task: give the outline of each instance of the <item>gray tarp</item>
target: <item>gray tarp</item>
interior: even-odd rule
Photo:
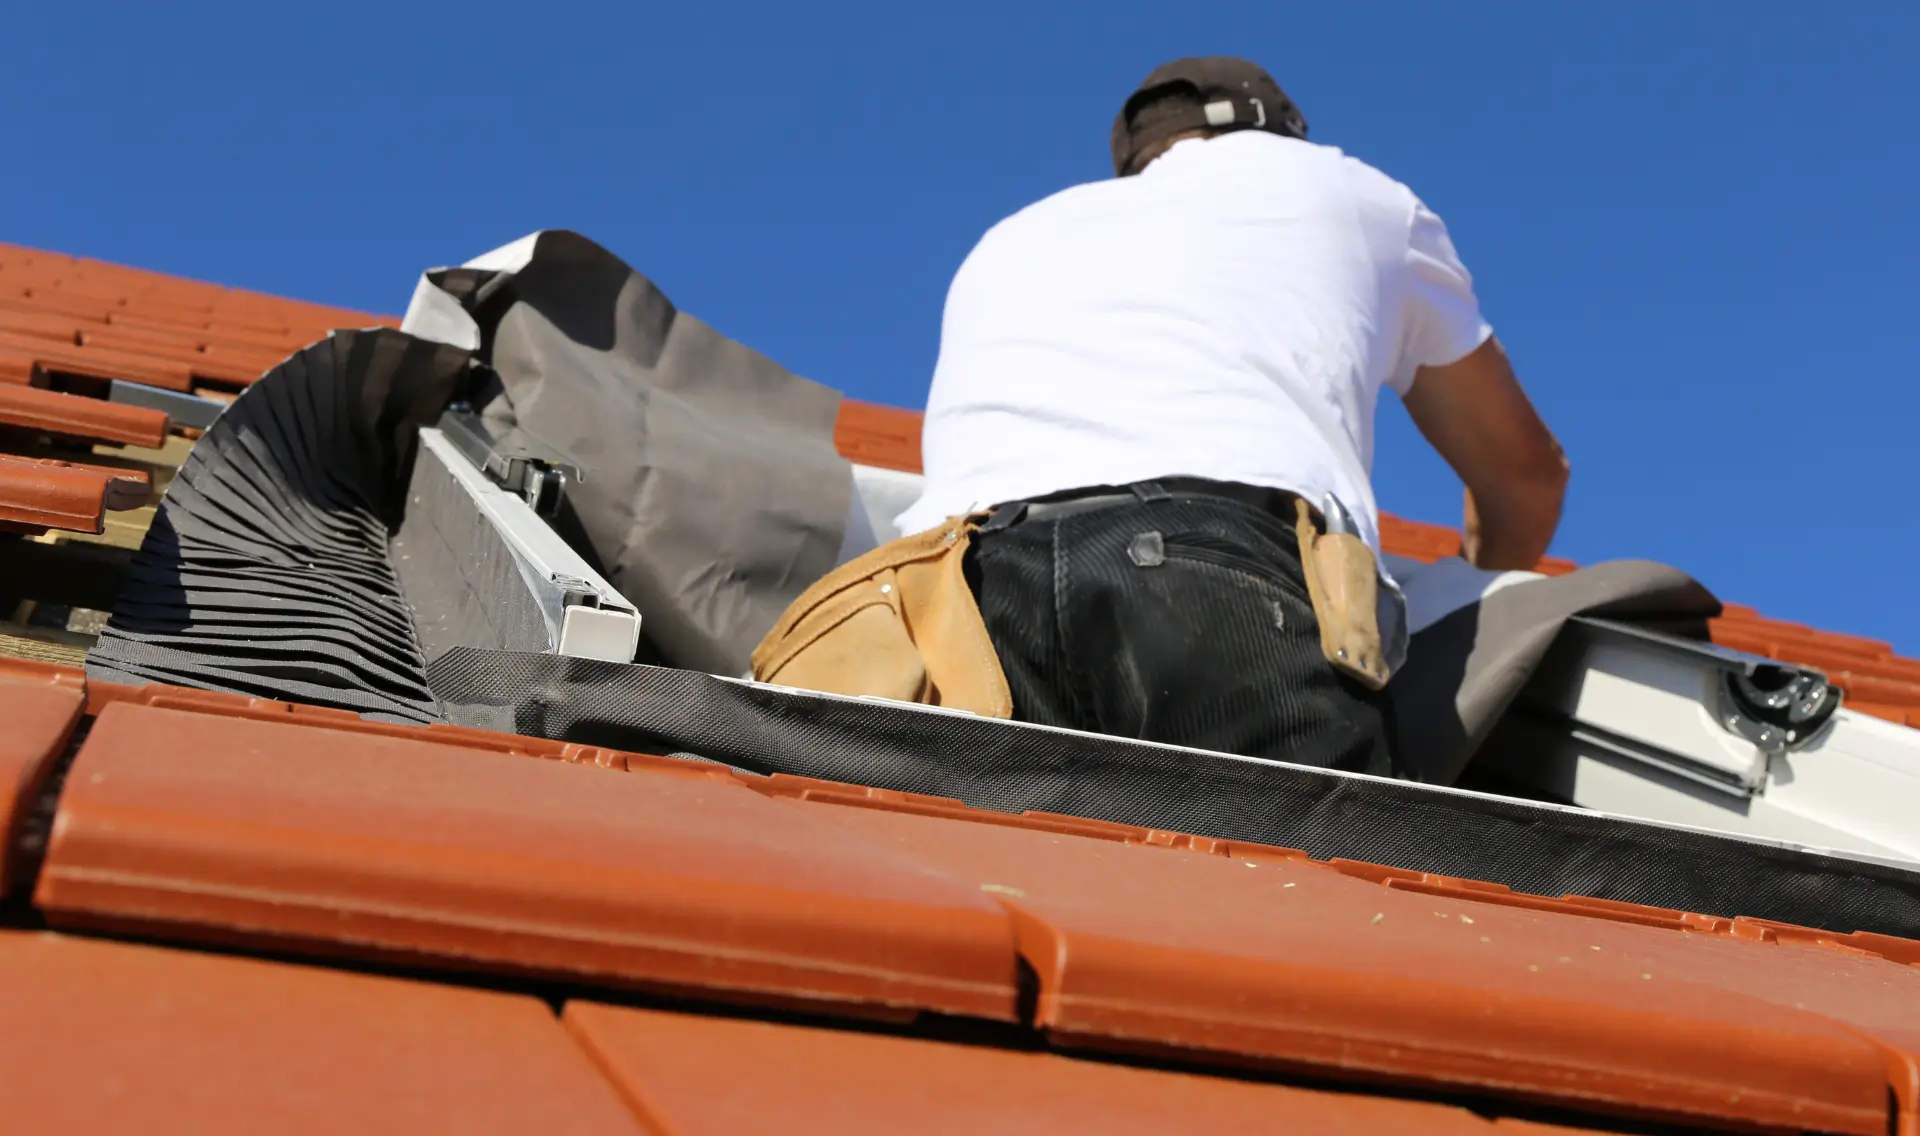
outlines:
[[[1625,560],[1600,564],[1557,577],[1544,577],[1498,589],[1433,620],[1411,637],[1407,661],[1389,685],[1396,736],[1396,756],[1404,775],[1427,783],[1449,785],[1456,783],[1472,756],[1540,664],[1568,616],[1590,615],[1649,626],[1669,633],[1704,637],[1706,619],[1719,614],[1721,605],[1702,585],[1675,569],[1653,562]]]
[[[574,461],[586,478],[568,491],[567,537],[643,614],[643,637],[673,665],[732,675],[746,670],[751,649],[802,589],[835,565],[850,508],[851,468],[832,446],[840,394],[792,374],[763,355],[720,335],[699,319],[680,313],[656,286],[598,245],[571,232],[539,232],[499,269],[471,268],[429,274],[426,284],[458,304],[480,336],[475,347],[501,380],[480,410],[494,428],[523,433]],[[408,327],[431,326],[451,340],[463,331],[457,314],[418,294]]]

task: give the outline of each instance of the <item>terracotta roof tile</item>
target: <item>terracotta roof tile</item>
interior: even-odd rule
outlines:
[[[843,456],[853,462],[879,467],[917,473],[922,469],[920,438],[922,415],[918,412],[903,410],[850,400],[842,403],[835,430],[835,444]]]
[[[635,1136],[642,1131],[617,1095],[545,1006],[533,998],[50,934],[0,931],[0,1118],[14,1132],[191,1134],[416,1133],[554,1133]]]
[[[95,534],[103,531],[105,511],[135,507],[146,502],[149,478],[143,471],[118,470],[53,460],[22,458],[0,453],[0,523],[27,530],[61,529]]]
[[[0,682],[0,744],[0,841],[0,898],[11,894],[21,883],[15,858],[24,822],[35,807],[40,789],[56,758],[64,753],[69,739],[84,710],[84,695],[70,684]]]
[[[106,321],[115,312],[121,310],[112,301],[67,293],[49,287],[20,284],[0,272],[0,310],[11,315],[28,314],[49,318],[59,317],[79,323]]]
[[[185,390],[197,379],[230,386],[243,386],[293,351],[337,327],[396,326],[396,319],[240,291],[120,266],[0,245],[0,350],[15,355],[30,353],[47,370],[92,377],[129,379]]]
[[[1496,1134],[1496,1123],[1464,1108],[1080,1060],[1059,1054],[615,1007],[574,1001],[565,1009],[565,1022],[595,1054],[650,1126],[665,1136],[707,1136],[751,1132],[973,1136],[980,1133],[1097,1132],[1114,1136],[1201,1132],[1214,1136],[1275,1132]],[[1538,1125],[1540,1133],[1571,1131]]]
[[[39,369],[32,352],[23,353],[0,348],[0,383],[4,383],[25,386],[36,385],[39,379]]]
[[[164,445],[170,423],[165,412],[26,386],[0,383],[0,424],[91,441],[113,442],[153,448]]]
[[[20,336],[32,336],[58,343],[72,344],[75,340],[76,328],[81,323],[72,317],[30,310],[24,305],[0,302],[0,330]],[[99,326],[106,327],[103,321]]]
[[[476,751],[619,770],[702,776],[722,783],[729,780],[770,797],[849,806],[1147,846],[1250,859],[1310,863],[1390,888],[1468,899],[1472,901],[1699,934],[1718,934],[1759,941],[1791,940],[1829,944],[1839,949],[1874,952],[1902,963],[1920,964],[1920,942],[1866,934],[1845,934],[1742,919],[1711,917],[1644,905],[1580,897],[1551,897],[1512,892],[1504,886],[1348,860],[1312,861],[1300,850],[1253,845],[1066,815],[1038,813],[1013,814],[973,808],[951,799],[789,775],[735,777],[720,767],[525,736],[440,724],[422,726],[364,721],[349,711],[154,684],[140,687],[88,680],[79,669],[0,658],[0,682],[57,683],[85,691],[90,716],[120,704],[272,723],[311,726],[329,732],[418,741]]]
[[[77,472],[99,477],[105,481],[104,505],[108,510],[117,511],[137,508],[150,502],[153,473],[143,468],[114,466],[49,458],[28,458],[0,453],[0,465],[30,469],[36,467]]]
[[[47,684],[66,687],[83,693],[87,692],[89,684],[82,669],[43,662],[0,656],[0,685],[19,683],[33,685]],[[95,713],[94,708],[90,705],[87,713]]]
[[[1920,943],[1585,899],[1519,895],[1491,885],[1074,817],[990,813],[936,798],[791,777],[748,778],[714,767],[472,730],[365,723],[342,713],[206,692],[86,683],[88,708],[99,715],[67,776],[36,900],[55,926],[143,931],[199,942],[286,947],[431,965],[792,1001],[864,1015],[924,1007],[1008,1019],[1016,954],[1035,977],[1033,1021],[1061,1045],[1201,1061],[1255,1063],[1527,1097],[1583,1110],[1876,1134],[1886,1130],[1886,1088],[1920,1068]],[[8,662],[0,681],[75,690],[84,680],[64,668]],[[617,1068],[632,1056],[601,1055],[633,1098],[676,1091]],[[1905,1116],[1920,1116],[1920,1083],[1901,1090]],[[708,1113],[674,1113],[696,1131]]]
[[[35,901],[59,926],[145,924],[188,939],[323,945],[330,950],[430,958],[450,966],[597,978],[626,984],[688,986],[739,995],[850,1004],[877,1012],[931,1010],[1010,1019],[1016,1001],[1009,918],[988,897],[882,853],[828,823],[752,793],[716,767],[651,758],[633,774],[506,756],[405,727],[353,732],[121,703],[102,709],[67,778]]]
[[[191,390],[195,371],[188,363],[97,348],[89,348],[0,331],[0,351],[12,356],[28,356],[42,371],[104,380],[121,379],[181,391]]]
[[[919,858],[1000,898],[1017,918],[1021,951],[1039,982],[1037,1021],[1060,1044],[1127,1051],[1197,1052],[1545,1098],[1594,1107],[1865,1133],[1884,1130],[1887,1049],[1920,1055],[1920,1036],[1898,1027],[1920,1015],[1920,971],[1881,959],[1741,944],[1726,935],[1699,937],[1608,919],[1586,919],[1374,885],[1312,863],[1236,852],[1202,855],[879,809],[815,803],[809,807],[903,855]],[[1542,1027],[1577,1021],[1579,1029]]]

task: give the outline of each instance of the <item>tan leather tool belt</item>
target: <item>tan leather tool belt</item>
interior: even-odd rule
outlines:
[[[994,718],[1011,718],[1011,694],[964,571],[965,556],[982,517],[954,517],[932,529],[893,541],[837,568],[805,591],[789,608],[752,654],[753,676],[760,681],[852,696],[873,696],[963,710]]]
[[[957,709],[1002,719],[1013,716],[1010,691],[963,568],[974,535],[1026,520],[1042,520],[1132,502],[1188,497],[1226,498],[1278,515],[1290,504],[1306,583],[1319,626],[1322,653],[1335,668],[1374,690],[1384,686],[1397,662],[1394,617],[1403,625],[1396,592],[1383,596],[1377,563],[1366,543],[1349,531],[1327,531],[1326,518],[1301,498],[1285,491],[1182,479],[1166,479],[1116,491],[1096,490],[1003,507],[992,514],[955,517],[932,529],[893,541],[837,568],[805,591],[789,608],[752,654],[753,676],[759,681],[851,696],[872,696]]]

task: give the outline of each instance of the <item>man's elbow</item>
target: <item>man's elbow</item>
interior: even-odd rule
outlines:
[[[1473,564],[1488,570],[1530,570],[1547,551],[1559,525],[1566,491],[1570,478],[1570,465],[1556,446],[1551,455],[1512,464],[1468,491],[1465,555]]]
[[[1526,543],[1534,558],[1544,555],[1559,526],[1570,475],[1570,466],[1565,456],[1556,448],[1550,458],[1528,463],[1525,468],[1515,471],[1503,490],[1518,528],[1523,529],[1529,534]]]
[[[1542,501],[1550,501],[1557,515],[1570,479],[1570,464],[1564,452],[1555,444],[1549,453],[1532,462],[1523,475],[1523,480]]]

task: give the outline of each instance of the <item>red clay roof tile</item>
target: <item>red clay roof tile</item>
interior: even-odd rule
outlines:
[[[1726,936],[1701,937],[1719,954],[1703,964],[1686,934],[1373,886],[1307,862],[1194,854],[869,808],[803,804],[903,855],[919,858],[998,897],[1015,915],[1022,955],[1038,976],[1037,1022],[1060,1044],[1127,1051],[1204,1053],[1529,1096],[1595,1108],[1877,1134],[1886,1126],[1887,1047],[1920,1054],[1920,1041],[1883,1028],[1896,1014],[1920,1017],[1920,971],[1881,959],[1741,944]],[[1845,1025],[1790,1003],[1819,998],[1855,1016]],[[1878,1036],[1868,1041],[1852,1025],[1863,1020]],[[1786,1005],[1768,1002],[1770,983]]]
[[[0,522],[28,530],[60,529],[97,534],[103,530],[105,512],[111,508],[130,508],[146,502],[148,485],[146,473],[72,464],[55,460],[21,458],[0,453]]]
[[[595,1055],[651,1128],[665,1136],[717,1136],[751,1132],[806,1134],[952,1134],[1068,1132],[1162,1136],[1167,1133],[1423,1133],[1495,1136],[1495,1123],[1459,1107],[1088,1061],[1058,1054],[572,1002],[563,1014],[567,1025]],[[1570,1132],[1541,1125],[1535,1132]]]
[[[30,336],[70,345],[75,343],[76,331],[82,322],[71,317],[24,310],[10,305],[0,305],[0,330],[22,336]]]
[[[0,383],[12,384],[25,386],[38,385],[40,381],[39,367],[32,353],[22,353],[6,349],[0,347]]]
[[[10,684],[51,685],[65,688],[89,696],[89,684],[82,669],[37,660],[0,655],[0,688]],[[88,714],[95,713],[90,703],[87,709]]]
[[[63,754],[85,707],[84,695],[72,686],[0,682],[0,756],[0,841],[0,898],[13,893],[22,883],[15,858],[22,835],[22,825],[35,806],[41,787],[56,758]]]
[[[103,708],[68,775],[35,901],[60,926],[146,925],[185,939],[296,944],[375,955],[402,954],[451,966],[572,976],[639,985],[690,986],[742,996],[841,1003],[872,1012],[940,1011],[1006,1019],[1014,1014],[1016,972],[1009,919],[988,897],[876,850],[843,830],[742,788],[723,769],[661,759],[632,775],[512,757],[421,736],[352,732],[116,703]]]
[[[0,453],[0,465],[31,468],[37,467],[76,471],[101,478],[105,483],[103,502],[106,509],[114,511],[139,508],[151,500],[152,474],[149,470],[43,458],[25,458]]]
[[[840,453],[850,461],[878,467],[917,473],[922,469],[920,438],[922,414],[915,412],[847,400],[842,403],[835,427],[835,443]]]
[[[67,293],[55,288],[37,284],[25,284],[0,272],[0,310],[49,316],[59,316],[85,322],[98,322],[108,319],[115,313],[123,310],[113,301]]]
[[[56,926],[165,927],[170,935],[779,997],[818,997],[815,977],[739,982],[741,959],[774,942],[748,965],[785,952],[892,981],[892,1006],[930,1004],[900,991],[933,974],[1010,974],[1016,933],[957,896],[993,899],[1018,929],[1017,950],[1038,978],[1036,1017],[1063,1044],[1287,1066],[1503,1092],[1584,1108],[1711,1123],[1763,1123],[1878,1134],[1890,1083],[1900,1093],[1904,1120],[1920,1116],[1920,942],[1715,918],[1620,903],[1515,895],[1490,885],[1069,817],[968,810],[954,801],[790,777],[741,779],[715,768],[460,729],[389,726],[269,701],[147,686],[86,685],[98,719],[67,780],[38,898]],[[0,665],[0,682],[80,682],[77,671],[35,664]],[[566,758],[641,772],[624,777],[503,754]],[[728,946],[718,959],[690,966],[691,947]],[[1005,1016],[1011,991],[996,989],[988,1016]],[[615,1068],[632,1096],[656,1091]],[[651,922],[637,951],[636,916]],[[793,896],[820,909],[795,915]]]
[[[565,1133],[580,1136],[637,1136],[642,1130],[613,1089],[542,1003],[527,997],[50,934],[0,931],[0,1123],[13,1132],[190,1134],[419,1133]]]
[[[103,400],[13,384],[0,384],[0,424],[87,440],[119,443],[156,448],[165,444],[170,423],[163,411],[108,402]]]
[[[869,808],[1043,832],[1251,859],[1316,863],[1346,875],[1398,889],[1700,934],[1711,933],[1770,942],[1781,939],[1831,944],[1840,949],[1874,952],[1899,962],[1920,964],[1920,942],[1707,916],[1642,905],[1581,897],[1552,897],[1510,892],[1505,886],[1348,860],[1310,861],[1304,852],[1157,830],[1075,816],[1031,812],[1016,814],[970,808],[958,800],[782,774],[740,778],[738,783],[768,796]],[[696,770],[711,778],[727,780],[718,767],[552,740],[441,724],[418,726],[365,721],[349,711],[155,684],[139,687],[87,680],[81,671],[52,664],[0,658],[0,680],[66,684],[86,692],[89,715],[118,703],[285,724],[313,726],[327,731],[414,740],[499,754],[592,765],[608,769],[664,772],[684,776]]]
[[[30,352],[45,369],[89,377],[130,379],[183,390],[191,388],[193,379],[242,387],[290,353],[337,327],[396,326],[393,318],[233,290],[124,267],[0,246],[0,347],[14,354]]]
[[[51,340],[0,332],[0,350],[14,356],[27,355],[44,371],[105,380],[119,379],[183,391],[192,389],[193,371],[189,365],[156,357],[57,343]]]
[[[217,319],[211,315],[177,319],[169,319],[121,309],[108,312],[103,321],[107,327],[126,332],[148,332],[252,344],[289,353],[318,336],[296,336],[285,322],[277,321],[262,324],[228,318]]]

